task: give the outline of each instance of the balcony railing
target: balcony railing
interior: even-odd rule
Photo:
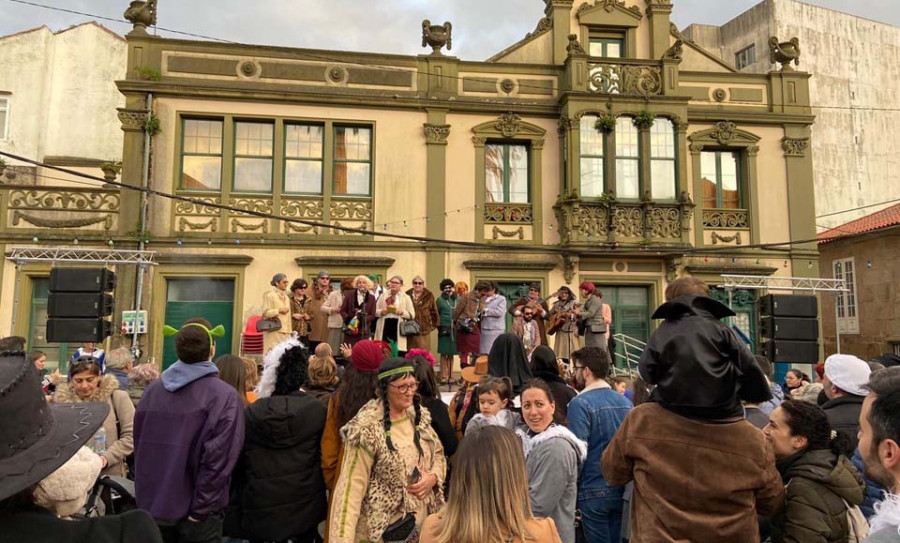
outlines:
[[[560,200],[554,207],[559,224],[562,245],[587,243],[606,242],[638,243],[644,245],[681,245],[688,242],[687,234],[690,230],[690,225],[693,212],[693,204],[688,202],[675,204],[669,203],[642,202],[636,203],[585,201],[575,199]]]
[[[518,203],[486,203],[484,209],[484,220],[486,224],[531,224],[533,221],[533,209],[532,204]]]
[[[615,62],[587,63],[588,90],[594,93],[627,95],[650,96],[663,94],[663,73],[660,63],[648,63],[622,60]]]
[[[704,228],[735,229],[749,229],[749,214],[748,210],[742,209],[704,209],[702,212],[702,221]]]
[[[0,216],[5,217],[0,227],[5,232],[28,232],[46,230],[65,230],[67,235],[72,230],[88,234],[103,235],[118,233],[120,205],[119,190],[115,189],[21,185],[3,185],[0,189]]]

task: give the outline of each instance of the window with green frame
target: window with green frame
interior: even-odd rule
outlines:
[[[599,117],[595,115],[585,115],[580,122],[580,194],[584,197],[601,197],[605,191],[604,187],[605,181],[605,157],[604,144],[605,137],[604,133],[595,127]]]
[[[285,142],[284,193],[315,194],[321,194],[323,189],[323,167],[324,129],[323,125],[291,123],[285,123]]]
[[[640,199],[640,164],[641,160],[639,132],[632,117],[626,116],[621,116],[617,118],[615,134],[616,163],[616,196],[621,199]]]
[[[221,190],[223,124],[221,120],[183,118],[182,126],[181,188],[187,190]]]
[[[649,130],[651,163],[651,194],[654,201],[667,200],[674,200],[676,196],[676,182],[677,154],[674,125],[671,120],[663,118],[657,118]]]
[[[624,58],[624,39],[620,38],[604,37],[592,37],[589,38],[589,55],[594,57],[615,58]]]
[[[270,193],[272,189],[273,169],[273,153],[274,125],[270,122],[259,122],[235,121],[234,169],[233,190],[239,192]]]
[[[702,151],[701,156],[701,167],[703,207],[709,209],[742,209],[743,199],[741,192],[740,167],[740,153],[736,151]]]
[[[333,194],[351,196],[369,196],[371,192],[372,161],[371,157],[372,147],[372,130],[366,127],[352,126],[334,126],[334,135]]]
[[[504,143],[490,142],[485,145],[485,203],[530,203],[530,164],[529,145],[522,143]]]

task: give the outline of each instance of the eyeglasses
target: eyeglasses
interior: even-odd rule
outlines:
[[[424,282],[417,281],[413,281],[413,285],[424,285]]]
[[[447,286],[443,287],[443,290],[451,290],[455,287],[451,286]]]
[[[391,384],[387,386],[389,386],[396,389],[400,394],[406,394],[410,392],[410,391],[415,392],[419,386],[418,382],[414,383],[403,385],[395,385]]]
[[[574,368],[577,372],[577,370],[581,370],[585,369],[585,366],[581,365],[575,365]]]

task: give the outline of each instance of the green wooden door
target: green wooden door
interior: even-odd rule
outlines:
[[[32,350],[38,350],[44,352],[47,358],[45,369],[51,372],[58,368],[61,372],[66,373],[68,368],[67,360],[80,345],[70,345],[66,343],[51,343],[46,340],[47,318],[47,305],[49,294],[49,278],[33,278],[33,284],[29,324],[29,330],[27,340],[27,349]]]
[[[214,326],[221,324],[226,328],[225,336],[216,340],[216,357],[231,353],[232,338],[235,332],[232,328],[234,305],[234,280],[227,279],[183,278],[167,280],[165,323],[179,329],[187,319],[199,317],[206,319]],[[174,337],[166,337],[164,341],[163,354],[163,369],[167,368],[177,360],[174,344]]]
[[[757,330],[757,311],[756,307],[757,293],[755,290],[734,290],[731,299],[731,308],[737,314],[732,321],[725,321],[738,328],[744,336],[750,340],[749,346],[752,352],[756,353],[758,341],[756,336]],[[729,298],[726,289],[715,288],[710,291],[710,296],[726,305],[729,305]]]
[[[603,293],[602,301],[611,307],[613,320],[612,327],[613,333],[623,334],[646,343],[649,339],[651,309],[649,305],[649,288],[644,286],[620,286],[596,284]],[[639,358],[642,351],[633,347],[628,349],[628,355],[633,359]],[[616,353],[624,357],[626,347],[623,342],[619,341],[616,346]],[[615,362],[619,365],[624,365],[620,357],[616,357]]]

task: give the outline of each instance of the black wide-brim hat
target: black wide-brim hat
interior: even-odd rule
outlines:
[[[0,500],[10,497],[47,477],[67,461],[92,437],[109,413],[109,404],[96,402],[48,404],[45,400],[38,371],[23,353],[0,352],[0,443]]]

